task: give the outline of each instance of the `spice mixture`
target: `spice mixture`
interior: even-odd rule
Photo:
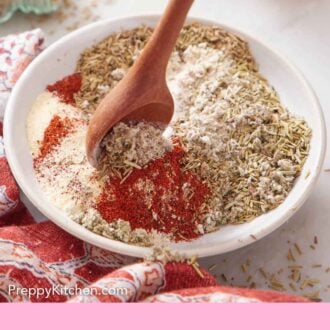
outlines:
[[[175,115],[169,128],[164,132],[158,127],[149,123],[119,123],[103,141],[103,152],[100,169],[96,170],[88,164],[85,153],[84,144],[89,118],[104,95],[121,80],[142,50],[152,32],[151,28],[143,27],[112,35],[100,43],[84,51],[77,64],[76,73],[54,84],[38,97],[31,111],[28,126],[30,144],[35,161],[35,170],[42,188],[54,205],[66,212],[72,219],[95,233],[114,239],[143,246],[150,246],[168,240],[189,240],[218,229],[223,224],[237,224],[249,221],[281,204],[287,196],[300,172],[308,154],[311,132],[304,120],[291,115],[281,104],[275,91],[260,74],[246,43],[238,37],[221,29],[194,24],[184,28],[173,53],[167,70],[167,80],[175,102]]]

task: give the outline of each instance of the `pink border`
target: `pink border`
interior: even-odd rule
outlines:
[[[1,329],[31,329],[35,330],[42,329],[69,329],[70,325],[74,329],[87,329],[91,330],[102,329],[140,329],[183,329],[197,329],[201,330],[212,329],[265,329],[269,330],[276,329],[329,329],[327,314],[329,309],[328,304],[307,303],[303,304],[263,304],[152,304],[50,304],[0,304]]]

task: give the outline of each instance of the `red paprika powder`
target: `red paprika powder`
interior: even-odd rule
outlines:
[[[199,236],[196,226],[200,223],[200,209],[203,203],[210,193],[208,187],[193,173],[189,171],[183,171],[180,165],[184,152],[181,147],[177,146],[172,151],[167,153],[163,157],[152,162],[143,169],[134,169],[130,176],[123,182],[117,177],[111,177],[97,201],[96,208],[105,220],[109,222],[122,219],[130,222],[132,229],[142,228],[150,231],[153,229],[163,233],[172,234],[175,240],[192,239]]]
[[[66,77],[61,80],[57,81],[55,84],[47,86],[47,90],[54,93],[65,103],[69,104],[74,105],[75,103],[74,95],[78,92],[80,92],[82,79],[80,74],[79,73],[75,73]]]
[[[55,115],[50,122],[44,133],[44,135],[39,151],[39,155],[36,160],[37,162],[45,158],[49,152],[50,152],[59,144],[62,139],[70,133],[73,126],[72,120],[68,118],[64,118],[62,119],[59,115]]]

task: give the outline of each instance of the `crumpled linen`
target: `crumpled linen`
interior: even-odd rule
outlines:
[[[276,292],[218,286],[214,277],[202,269],[202,277],[189,263],[178,263],[144,262],[135,258],[117,254],[97,248],[78,239],[65,232],[50,221],[36,223],[27,209],[20,200],[19,189],[12,175],[6,159],[3,143],[2,124],[0,120],[0,302],[154,302],[261,302],[265,301],[276,302],[292,302],[307,301],[306,299]],[[43,48],[43,36],[40,29],[0,39],[0,112],[4,113],[4,108],[11,90],[24,69]]]
[[[34,30],[15,35],[10,35],[6,37],[0,38],[0,119],[3,118],[4,110],[11,91],[20,75],[36,55],[37,55],[42,51],[44,43],[44,39],[42,31],[39,29]]]

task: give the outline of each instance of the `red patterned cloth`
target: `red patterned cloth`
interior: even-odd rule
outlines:
[[[21,74],[35,56],[39,54],[43,47],[44,41],[43,35],[40,29],[30,31],[16,35],[10,35],[4,38],[0,38],[0,120],[3,116],[5,105],[9,96],[10,92]]]
[[[169,263],[165,265],[159,262],[142,262],[134,258],[112,253],[90,245],[68,234],[49,221],[36,223],[20,200],[18,187],[12,175],[5,156],[2,135],[2,125],[0,121],[0,302],[152,302],[292,302],[307,301],[306,299],[278,293],[246,289],[221,287],[217,283],[214,277],[202,269],[202,276],[196,272],[194,268],[186,263]],[[25,66],[42,50],[43,38],[39,29],[31,32],[0,39],[0,113],[3,108],[12,87]]]

